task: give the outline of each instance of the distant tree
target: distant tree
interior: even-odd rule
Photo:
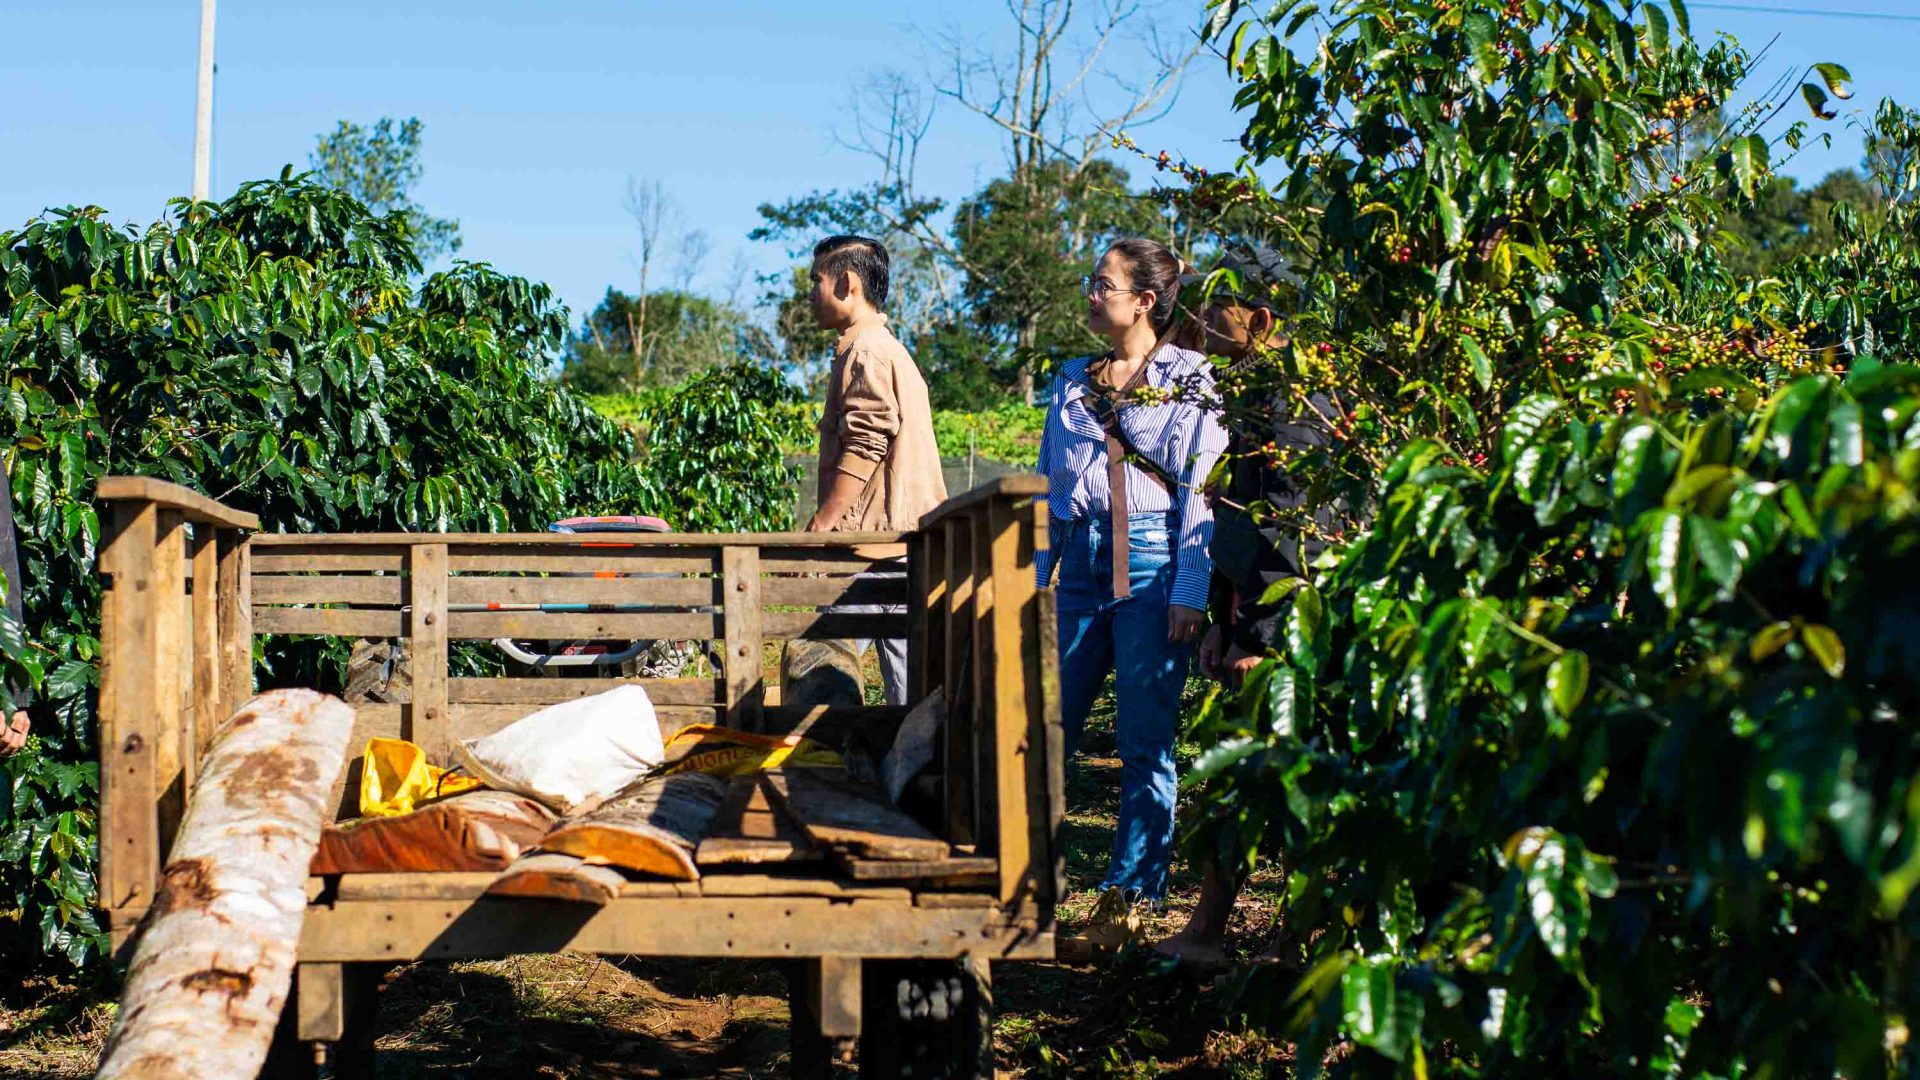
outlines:
[[[416,117],[397,123],[391,117],[382,117],[369,128],[342,119],[333,131],[319,136],[309,160],[318,182],[354,196],[376,214],[403,213],[416,250],[424,263],[459,250],[462,243],[457,220],[432,216],[411,200],[411,194],[424,172],[419,157],[423,125]]]
[[[1811,188],[1801,189],[1791,177],[1776,176],[1756,190],[1753,202],[1723,222],[1720,254],[1728,269],[1738,277],[1766,277],[1801,256],[1830,253],[1840,241],[1834,218],[1836,211],[1871,217],[1880,213],[1884,200],[1872,184],[1851,168],[1833,171]]]
[[[777,347],[746,313],[722,301],[677,289],[656,290],[644,299],[611,288],[571,337],[560,374],[563,382],[582,393],[595,394],[673,385],[709,368],[740,360],[761,360],[776,353]],[[647,306],[645,337],[640,339],[640,311],[643,301]],[[635,340],[642,341],[636,366]]]

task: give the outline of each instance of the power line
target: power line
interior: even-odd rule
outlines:
[[[1783,15],[1795,15],[1920,23],[1920,15],[1870,12],[1835,11],[1801,8],[1775,7],[1752,4],[1695,1],[1687,5],[1691,8],[1726,10]]]

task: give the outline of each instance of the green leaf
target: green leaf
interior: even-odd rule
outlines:
[[[1743,562],[1734,542],[1729,540],[1718,524],[1697,514],[1687,514],[1688,539],[1701,565],[1712,579],[1721,586],[1721,595],[1723,599],[1731,596],[1743,570]]]
[[[1844,646],[1839,637],[1831,628],[1821,624],[1807,624],[1801,628],[1801,638],[1809,651],[1827,674],[1836,679],[1841,678],[1844,673],[1846,664],[1846,654]]]
[[[1396,984],[1395,971],[1390,961],[1377,964],[1367,960],[1356,960],[1341,975],[1341,1024],[1343,1031],[1357,1043],[1370,1048],[1392,1061],[1404,1061],[1412,1054],[1417,1054],[1424,1020],[1425,998]]]
[[[1753,638],[1749,647],[1749,655],[1756,663],[1769,658],[1794,639],[1797,629],[1794,623],[1787,621],[1779,621],[1762,628]]]
[[[1268,697],[1272,720],[1271,732],[1277,737],[1297,737],[1311,722],[1313,705],[1313,684],[1310,678],[1304,678],[1288,663],[1276,663],[1269,677]]]
[[[1691,38],[1691,31],[1690,16],[1684,0],[1669,0],[1677,27],[1683,37]]]
[[[1681,604],[1680,594],[1685,555],[1685,518],[1681,513],[1671,510],[1664,510],[1658,513],[1646,556],[1646,561],[1654,591],[1668,609],[1677,611]]]
[[[1768,174],[1770,161],[1769,150],[1765,139],[1757,134],[1751,134],[1734,140],[1729,147],[1726,160],[1731,178],[1741,193],[1750,198],[1754,196],[1758,184]]]
[[[1492,363],[1478,342],[1470,335],[1464,335],[1460,340],[1463,350],[1467,356],[1476,385],[1484,392],[1491,387],[1494,372]]]
[[[1311,584],[1298,587],[1284,623],[1284,635],[1289,655],[1302,670],[1311,673],[1316,672],[1324,662],[1329,628],[1327,624],[1322,596]]]
[[[1831,120],[1838,114],[1828,106],[1828,96],[1822,89],[1811,82],[1801,84],[1801,94],[1813,115],[1822,120]]]
[[[1196,787],[1241,761],[1265,750],[1268,744],[1262,739],[1240,736],[1222,741],[1201,754],[1181,780],[1182,786]]]
[[[1669,44],[1669,25],[1666,13],[1657,3],[1648,3],[1643,10],[1646,18],[1647,41],[1650,49],[1656,57],[1663,56],[1667,52]]]
[[[1584,698],[1589,680],[1589,663],[1585,652],[1575,650],[1563,653],[1549,666],[1546,682],[1549,700],[1560,717],[1570,717]]]
[[[1532,441],[1540,432],[1547,422],[1561,407],[1561,402],[1552,396],[1541,394],[1523,399],[1508,415],[1500,437],[1503,458],[1510,462],[1516,459],[1521,444]]]
[[[1838,64],[1827,62],[1813,64],[1814,70],[1820,75],[1830,93],[1839,100],[1849,100],[1854,95],[1851,88],[1852,76],[1846,68]]]
[[[1207,40],[1211,40],[1219,36],[1232,21],[1238,9],[1240,0],[1210,0],[1211,11],[1206,22],[1203,37]]]
[[[1436,189],[1434,193],[1434,204],[1442,226],[1444,243],[1449,247],[1459,244],[1464,238],[1464,225],[1459,208],[1450,193]]]

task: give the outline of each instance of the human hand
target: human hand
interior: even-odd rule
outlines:
[[[1206,621],[1204,612],[1196,609],[1179,605],[1170,605],[1169,610],[1169,642],[1176,644],[1184,644],[1193,641],[1200,633]]]
[[[1198,665],[1202,677],[1217,682],[1225,683],[1225,673],[1221,664],[1224,658],[1225,634],[1221,626],[1215,625],[1210,627],[1204,636],[1198,650]]]
[[[25,745],[30,732],[30,718],[24,710],[18,710],[13,713],[10,724],[5,728],[0,730],[0,757],[21,750]]]
[[[1222,681],[1234,686],[1240,685],[1244,680],[1261,661],[1262,657],[1249,653],[1235,645],[1228,649],[1220,664],[1222,672]]]

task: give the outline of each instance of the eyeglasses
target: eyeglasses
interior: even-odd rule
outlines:
[[[1126,289],[1114,287],[1104,280],[1088,276],[1082,276],[1081,281],[1084,295],[1090,299],[1097,301],[1103,301],[1112,295],[1118,294],[1137,293],[1143,290],[1133,289]]]

